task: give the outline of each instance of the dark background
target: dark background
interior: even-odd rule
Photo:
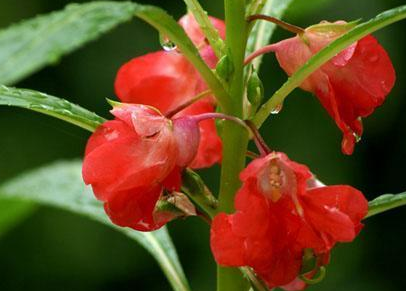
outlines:
[[[167,291],[170,287],[154,260],[142,248],[123,236],[101,225],[63,211],[41,207],[32,216],[0,237],[0,290],[133,290]],[[405,34],[406,22],[400,22],[375,34],[392,58],[398,76],[396,85],[383,107],[376,110],[375,114],[364,121],[365,133],[354,154],[349,157],[342,155],[340,149],[341,133],[314,97],[299,90],[295,91],[287,101],[281,113],[274,117],[261,129],[272,148],[286,152],[293,159],[306,164],[327,184],[350,184],[360,189],[371,199],[383,193],[396,193],[406,190],[405,172],[406,168],[406,100],[403,95],[406,90],[406,39]],[[58,65],[44,69],[16,86],[30,88],[68,99],[102,115],[108,116],[108,107],[104,98],[113,96],[113,82],[115,74],[120,65],[131,58],[159,48],[158,35],[143,22],[136,20],[123,25],[87,46],[64,58]],[[396,291],[405,290],[406,282],[405,225],[406,209],[398,209],[367,220],[366,227],[355,243],[340,246],[335,249],[326,279],[320,284],[309,289],[336,291],[374,290]],[[22,172],[57,160],[81,157],[89,133],[54,119],[23,110],[1,107],[0,112],[0,183]],[[181,259],[194,291],[213,291],[215,284],[215,267],[208,246],[208,227],[199,220],[193,218],[183,221],[174,221],[169,226]],[[302,26],[307,26],[323,20],[342,20],[368,19],[382,11],[404,4],[403,0],[297,0],[286,16],[289,21]],[[70,0],[0,0],[0,29],[20,20],[63,8]],[[269,95],[287,78],[276,64],[273,56],[266,56],[263,68],[263,79]],[[183,0],[144,1],[139,2],[160,5],[178,18],[185,12]],[[222,17],[221,0],[200,1],[212,15]],[[212,181],[212,188],[216,187],[215,174],[219,169],[203,173]],[[273,39],[277,41],[289,35],[278,30]]]

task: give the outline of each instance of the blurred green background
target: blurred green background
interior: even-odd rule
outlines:
[[[165,291],[171,288],[151,256],[129,239],[101,225],[66,212],[40,206],[29,217],[0,237],[0,290],[12,291],[17,290],[132,290]],[[354,155],[347,157],[340,153],[341,134],[316,99],[309,94],[296,90],[287,101],[281,113],[271,118],[262,130],[272,148],[286,152],[291,158],[308,165],[327,184],[350,184],[362,190],[370,199],[384,193],[396,193],[406,190],[406,100],[403,95],[406,90],[406,22],[400,22],[375,34],[390,54],[397,72],[397,82],[385,105],[364,121],[365,131],[362,142],[357,145]],[[103,98],[114,97],[113,80],[120,65],[131,58],[159,48],[158,35],[143,22],[135,20],[118,28],[65,58],[54,66],[46,68],[15,86],[25,88],[31,88],[67,99],[108,117],[108,106]],[[406,226],[406,209],[398,209],[370,219],[356,243],[336,247],[325,281],[309,290],[334,290],[402,291],[406,285]],[[57,160],[81,157],[89,133],[57,120],[24,110],[0,107],[0,183],[22,172]],[[181,259],[194,291],[213,291],[215,284],[215,266],[208,247],[208,227],[199,220],[193,218],[173,222],[169,226]],[[370,18],[384,10],[404,4],[404,0],[296,0],[285,18],[303,27],[324,20]],[[63,8],[70,0],[0,0],[0,29],[16,21]],[[269,95],[287,78],[277,65],[273,56],[266,56],[263,68],[263,80]],[[162,6],[175,16],[180,17],[185,11],[182,0],[146,0],[138,2]],[[213,16],[222,17],[221,1],[207,0],[201,2]],[[218,168],[203,172],[215,190]],[[272,41],[276,41],[290,35],[278,30]]]

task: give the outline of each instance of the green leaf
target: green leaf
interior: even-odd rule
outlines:
[[[225,45],[219,34],[218,30],[214,26],[210,20],[206,11],[205,11],[197,0],[184,0],[189,10],[194,16],[201,29],[205,35],[217,57],[220,58],[224,56],[226,52],[225,51]]]
[[[254,122],[258,127],[261,126],[266,119],[277,106],[283,103],[284,99],[296,88],[300,86],[303,82],[308,77],[321,66],[340,52],[358,40],[374,32],[391,24],[406,18],[406,5],[405,5],[389,10],[380,14],[374,18],[364,23],[358,25],[331,43],[315,55],[304,65],[289,78],[287,82],[261,107],[254,119]]]
[[[72,161],[68,162],[59,162],[24,174],[0,186],[0,198],[7,199],[14,199],[22,201],[28,201],[59,208],[88,217],[111,227],[122,233],[141,244],[156,259],[163,270],[175,291],[188,291],[189,287],[174,247],[166,229],[164,228],[154,232],[139,232],[126,228],[117,227],[110,222],[103,210],[103,205],[94,198],[91,188],[84,185],[81,174],[81,161]]]
[[[276,25],[267,21],[257,21],[253,28],[249,38],[247,46],[246,55],[248,55],[268,44],[275,30]],[[268,0],[262,10],[253,12],[256,14],[262,14],[278,18],[281,18],[289,6],[294,0]],[[262,60],[261,56],[255,59],[252,63],[257,71],[258,70]]]
[[[9,230],[16,226],[31,214],[33,213],[36,208],[32,203],[23,202],[11,200],[2,200],[0,203],[0,237],[6,233]]]
[[[32,110],[58,118],[83,128],[90,131],[94,131],[99,125],[105,121],[104,119],[96,114],[85,109],[66,100],[62,99],[39,92],[31,90],[12,88],[0,85],[0,105],[14,106]]]
[[[12,84],[24,78],[45,66],[57,62],[62,56],[71,52],[85,44],[97,38],[121,23],[128,21],[133,17],[136,6],[128,2],[93,2],[84,4],[72,4],[67,6],[64,10],[41,16],[18,23],[0,31],[0,84]]]
[[[373,200],[369,202],[369,210],[367,215],[366,218],[370,217],[375,215],[392,209],[395,208],[406,205],[406,192],[402,192],[404,193],[396,194],[387,194],[380,196]]]

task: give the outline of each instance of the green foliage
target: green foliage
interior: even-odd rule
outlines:
[[[117,227],[110,222],[103,210],[103,205],[94,198],[91,188],[84,185],[81,174],[81,161],[73,161],[69,162],[59,162],[22,175],[0,186],[0,197],[4,199],[15,199],[19,201],[28,201],[59,208],[88,217],[111,227],[122,233],[141,244],[158,262],[171,284],[175,291],[188,291],[189,287],[170,237],[166,229],[164,228],[154,232],[139,232],[126,228]]]
[[[38,112],[58,118],[93,132],[101,124],[105,121],[102,117],[79,106],[71,103],[69,101],[52,96],[39,92],[31,90],[12,88],[0,85],[0,105],[13,106],[29,109]]]
[[[131,19],[134,13],[136,6],[128,2],[94,2],[85,4],[72,4],[67,6],[64,10],[41,16],[11,26],[0,32],[0,61],[1,65],[0,74],[0,84],[8,85],[16,82],[24,78],[47,65],[56,63],[62,56],[75,50],[92,40],[96,39],[119,24],[127,21]]]
[[[284,99],[296,88],[300,86],[307,77],[308,77],[321,66],[340,52],[356,41],[378,30],[396,22],[406,18],[406,5],[405,5],[389,10],[380,14],[374,18],[358,25],[331,43],[316,54],[310,60],[291,76],[288,80],[260,109],[255,117],[254,121],[257,126],[261,126],[266,119],[277,106],[283,103]]]
[[[189,11],[193,14],[210,44],[217,57],[220,58],[225,54],[225,45],[219,34],[217,30],[213,25],[208,17],[207,12],[201,7],[200,3],[196,0],[184,0],[187,6]]]
[[[389,210],[398,207],[405,205],[406,205],[406,192],[402,192],[404,193],[396,194],[388,194],[382,195],[373,200],[369,202],[369,209],[367,217],[370,217],[375,215]]]
[[[31,203],[17,201],[11,200],[5,200],[0,202],[0,237],[10,229],[11,229],[27,217],[34,211],[36,207]]]

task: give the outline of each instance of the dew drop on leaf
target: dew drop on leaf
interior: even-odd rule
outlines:
[[[162,47],[164,50],[169,52],[170,51],[176,50],[177,48],[176,44],[170,40],[165,36],[161,34],[160,33],[159,40],[160,38],[160,43]]]
[[[271,114],[276,114],[280,113],[283,108],[283,103],[278,104],[276,107],[275,107],[272,109]]]
[[[357,134],[354,132],[353,131],[353,135],[355,138],[355,142],[358,143],[361,141],[361,136]]]

